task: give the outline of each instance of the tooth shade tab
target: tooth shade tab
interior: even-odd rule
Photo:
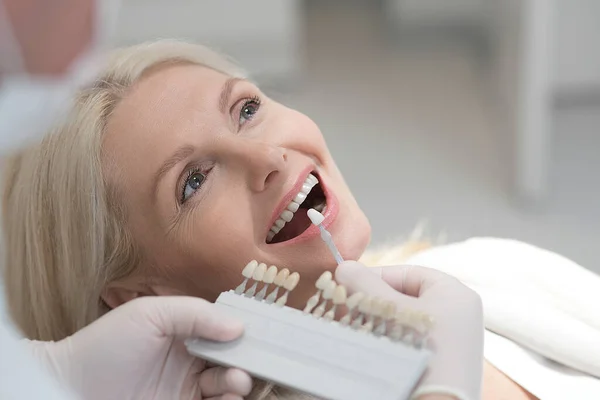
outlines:
[[[338,285],[335,289],[332,300],[335,306],[336,305],[342,305],[346,302],[347,296],[347,291],[345,287],[341,285]]]
[[[324,290],[323,291],[322,297],[327,300],[331,300],[333,298],[334,292],[338,284],[334,281],[329,281],[331,282],[328,282]]]
[[[381,299],[374,297],[371,302],[371,308],[370,312],[372,316],[378,317],[382,316],[383,312],[383,307],[384,305]]]
[[[324,220],[325,219],[323,215],[318,211],[313,208],[312,208],[308,210],[307,214],[312,223],[312,224],[317,226],[321,224]]]
[[[315,287],[320,290],[324,290],[329,282],[331,282],[333,278],[332,273],[329,271],[325,271],[318,279],[316,282]]]
[[[348,298],[346,302],[347,307],[350,309],[355,309],[363,299],[365,296],[364,294],[360,292],[356,292],[349,297]]]
[[[296,271],[288,276],[283,285],[286,291],[281,297],[276,300],[275,304],[278,306],[283,307],[287,302],[288,297],[289,293],[295,289],[300,279],[300,276]]]
[[[242,275],[245,279],[244,280],[241,284],[236,287],[235,292],[237,294],[242,294],[246,290],[246,286],[248,282],[252,277],[257,266],[258,266],[258,262],[255,260],[253,260],[247,264],[242,271]]]
[[[299,282],[300,276],[297,272],[295,272],[288,276],[288,277],[285,281],[283,287],[288,291],[290,291],[294,290]]]
[[[252,260],[245,266],[242,272],[243,276],[248,279],[252,278],[256,268],[259,264],[256,260]]]
[[[386,320],[393,320],[396,314],[396,306],[394,302],[389,301],[384,303],[383,308],[382,315],[380,316]]]
[[[267,270],[263,278],[263,282],[267,284],[270,284],[274,282],[276,275],[277,277],[278,270],[276,266],[275,265],[271,265]]]
[[[276,276],[274,280],[274,284],[277,286],[282,287],[284,284],[287,278],[289,277],[290,273],[289,269],[285,268],[281,270],[280,270],[278,274]]]
[[[262,281],[265,274],[267,268],[266,264],[262,263],[260,263],[256,268],[252,277],[255,281],[259,281],[260,282]]]
[[[369,314],[371,311],[371,304],[372,300],[369,296],[365,296],[359,303],[358,306],[359,311],[364,314]]]

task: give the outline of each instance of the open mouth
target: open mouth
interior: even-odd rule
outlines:
[[[293,239],[306,231],[311,226],[311,222],[307,214],[308,210],[313,208],[322,213],[326,210],[327,206],[325,193],[319,181],[315,172],[311,172],[307,177],[298,193],[275,222],[267,235],[266,242],[271,244],[284,242]]]

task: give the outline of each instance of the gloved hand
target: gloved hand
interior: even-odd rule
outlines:
[[[243,323],[225,318],[211,303],[200,298],[183,297],[146,297],[137,299],[115,309],[93,323],[66,339],[56,342],[29,342],[35,357],[50,368],[51,372],[66,386],[70,387],[84,400],[131,399],[240,400],[250,392],[252,384],[250,376],[241,370],[216,367],[207,369],[206,362],[187,353],[183,340],[192,337],[199,337],[221,341],[234,340],[243,333]]]
[[[338,283],[344,285],[351,292],[360,292],[395,302],[399,310],[407,308],[425,312],[434,318],[435,324],[431,331],[429,341],[433,354],[427,371],[412,397],[417,398],[430,394],[440,394],[463,400],[475,400],[481,398],[481,387],[483,368],[483,340],[484,332],[482,303],[479,296],[456,279],[441,272],[429,268],[410,266],[397,266],[368,268],[357,262],[350,261],[340,264],[336,269],[335,278]]]

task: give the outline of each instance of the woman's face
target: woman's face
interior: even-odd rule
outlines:
[[[348,259],[358,259],[370,240],[370,226],[334,163],[319,129],[309,118],[268,98],[254,85],[201,66],[177,65],[157,69],[135,84],[110,116],[103,145],[104,166],[110,183],[116,187],[127,211],[128,226],[145,259],[141,274],[110,285],[105,299],[112,307],[139,295],[186,294],[214,300],[220,292],[234,288],[242,281],[241,270],[252,259],[300,273],[300,283],[290,298],[291,305],[300,307],[314,289],[314,282],[324,270],[333,270],[335,261],[306,215],[306,207],[326,207],[323,212],[326,226],[343,256]],[[303,185],[310,173],[317,177],[319,184],[312,188],[303,203],[298,206],[309,186]],[[283,222],[284,226],[278,234],[274,233]],[[297,209],[289,223],[290,212]]]

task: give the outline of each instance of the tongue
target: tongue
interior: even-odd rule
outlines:
[[[273,237],[272,243],[276,243],[286,241],[294,238],[298,236],[304,232],[312,224],[307,214],[308,209],[300,208],[294,213],[294,217],[291,221],[286,223],[285,225],[278,234]]]

